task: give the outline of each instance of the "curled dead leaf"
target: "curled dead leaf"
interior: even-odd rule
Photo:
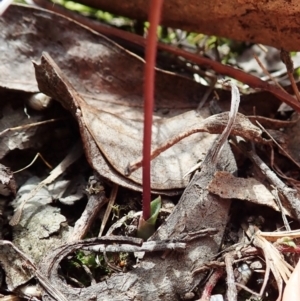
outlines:
[[[208,186],[208,189],[211,193],[216,194],[223,198],[228,199],[237,199],[247,201],[261,205],[265,205],[272,208],[277,211],[280,211],[276,203],[272,194],[264,185],[254,178],[240,178],[234,176],[230,173],[222,171],[217,171],[213,179]],[[284,214],[287,215],[292,216],[291,212],[284,208]]]
[[[131,118],[102,110],[100,103],[93,102],[93,106],[80,96],[65,77],[58,66],[48,54],[44,54],[40,65],[35,64],[37,78],[41,91],[63,102],[68,109],[73,112],[81,126],[81,132],[83,136],[89,134],[92,138],[84,139],[85,146],[88,150],[91,139],[97,145],[99,154],[104,157],[107,162],[120,175],[126,178],[126,168],[130,162],[134,161],[142,155],[142,138],[143,122],[142,118]],[[206,147],[210,145],[212,136],[198,132],[221,133],[227,124],[228,118],[228,112],[206,118],[209,114],[206,108],[199,113],[193,110],[167,118],[155,117],[152,130],[153,134],[152,146],[154,150],[164,145],[171,146],[152,161],[151,188],[157,190],[162,190],[182,188],[187,185],[189,179],[183,179],[184,175],[206,151]],[[238,114],[237,120],[233,127],[232,134],[263,143],[268,142],[261,137],[262,131],[251,123],[245,116]],[[130,174],[129,179],[133,182],[141,185],[142,181],[141,169]],[[94,166],[99,173],[103,176],[103,170]],[[199,142],[203,148],[199,153]],[[94,158],[89,158],[91,162]],[[209,143],[204,142],[208,139]],[[173,143],[169,142],[173,139]]]

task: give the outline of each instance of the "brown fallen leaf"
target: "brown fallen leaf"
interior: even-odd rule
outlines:
[[[214,177],[208,186],[208,190],[212,193],[217,195],[225,199],[236,199],[248,201],[261,205],[265,205],[272,208],[277,211],[280,211],[277,205],[271,192],[261,183],[254,178],[242,178],[236,177],[230,173],[223,171],[217,171]],[[284,208],[284,214],[287,215],[292,216],[291,212]]]
[[[41,91],[59,100],[70,110],[74,112],[77,119],[82,125],[81,130],[82,135],[86,132],[93,137],[93,141],[97,146],[108,162],[117,172],[125,178],[127,165],[141,156],[142,150],[142,137],[143,123],[142,119],[136,119],[110,113],[102,110],[100,105],[95,102],[91,105],[81,98],[62,73],[57,65],[48,54],[44,54],[40,65],[35,64],[37,79]],[[156,190],[165,190],[185,187],[189,180],[182,177],[195,163],[201,154],[206,153],[207,139],[211,143],[211,137],[198,132],[221,133],[228,123],[228,113],[218,114],[205,119],[208,110],[204,109],[199,113],[191,111],[168,118],[155,118],[152,130],[153,134],[152,146],[154,150],[167,142],[174,138],[174,143],[157,157],[152,162],[151,187]],[[245,116],[239,114],[231,133],[244,137],[253,141],[266,142],[261,136],[262,131],[251,123]],[[142,185],[142,170],[138,169],[130,175],[129,179],[138,184]],[[83,139],[87,150],[91,139]],[[99,173],[103,176],[103,170],[94,166]],[[200,140],[202,149],[199,155],[199,146]],[[179,136],[182,139],[176,140]]]
[[[37,8],[18,6],[11,6],[0,21],[0,26],[3,30],[3,34],[0,38],[0,43],[10,47],[5,62],[14,62],[13,73],[10,64],[0,64],[0,85],[11,88],[32,91],[38,90],[30,60],[38,60],[44,50],[48,51],[64,74],[84,101],[79,104],[74,102],[74,95],[67,92],[69,88],[65,87],[60,90],[53,89],[53,82],[41,83],[49,79],[42,79],[50,70],[38,77],[40,87],[43,91],[57,99],[77,117],[89,163],[105,178],[120,185],[137,190],[141,189],[140,170],[132,174],[131,178],[124,177],[124,170],[127,164],[140,158],[141,142],[137,141],[142,125],[142,96],[144,61],[120,47],[108,39],[66,18]],[[184,77],[157,70],[156,95],[156,106],[154,115],[155,125],[153,129],[157,138],[154,142],[154,147],[188,128],[192,128],[211,114],[206,106],[197,116],[192,110],[196,108],[206,88]],[[167,151],[161,154],[154,163],[152,189],[166,192],[172,189],[181,189],[187,185],[188,179],[183,179],[183,175],[200,159],[201,160],[215,137],[204,133],[198,133],[186,138]],[[133,146],[131,150],[123,148],[126,139]],[[117,124],[122,131],[126,129],[121,138],[115,129]],[[81,107],[82,117],[76,115],[77,107]],[[229,95],[222,92],[222,99],[227,99]],[[20,21],[28,27],[16,26]],[[259,113],[260,102],[255,105]],[[223,131],[221,125],[215,133]],[[15,35],[20,39],[16,43]],[[250,108],[254,105],[251,100]],[[93,125],[95,119],[99,120]],[[120,148],[115,148],[116,143]],[[59,25],[53,27],[54,23]],[[30,14],[30,19],[26,18]],[[222,123],[226,123],[225,118]]]
[[[143,118],[142,96],[144,61],[135,56],[104,37],[91,31],[68,19],[46,11],[34,8],[28,8],[21,6],[11,6],[0,21],[0,26],[3,30],[3,44],[11,47],[5,60],[16,64],[13,73],[10,66],[2,63],[3,69],[0,73],[0,84],[10,88],[34,91],[38,90],[31,63],[32,59],[39,59],[43,50],[47,50],[55,59],[64,73],[90,107],[100,107],[109,117],[109,113],[127,119],[135,120],[141,123]],[[168,72],[157,71],[157,88],[155,116],[157,120],[171,117],[197,107],[199,101],[206,88],[186,78],[174,75]],[[140,189],[140,185],[120,175],[115,169],[116,162],[108,162],[99,151],[89,132],[84,130],[80,125],[86,146],[85,148],[89,162],[96,170],[101,171],[102,176],[125,187],[136,189]],[[198,134],[198,140],[202,140],[202,149],[200,153],[197,145],[183,144],[180,150],[182,154],[186,153],[191,160],[190,166],[203,157],[214,137],[206,134]],[[175,179],[175,187],[181,188],[186,185],[187,180]],[[22,37],[21,52],[17,44],[11,38],[15,35]],[[30,29],[30,34],[22,27],[16,28],[15,24],[19,24],[20,18]],[[75,114],[73,101],[71,97],[64,106],[68,108]],[[201,113],[204,119],[210,115],[209,111],[206,107]],[[170,176],[181,177],[172,172]],[[20,75],[27,81],[20,81]],[[26,19],[25,15],[30,15],[30,19]],[[55,98],[64,101],[61,96]],[[53,90],[52,85],[46,89]],[[186,151],[190,149],[195,149],[191,152]],[[58,91],[51,91],[52,95]],[[167,173],[164,178],[169,178]],[[53,23],[58,24],[54,28]],[[104,134],[110,135],[103,130]],[[34,47],[35,53],[31,51]],[[166,189],[171,189],[165,185]],[[108,122],[111,123],[110,117]]]
[[[125,177],[120,178],[120,171],[124,174],[126,165],[133,159],[137,158],[140,154],[142,140],[140,135],[143,123],[142,119],[131,119],[127,116],[127,120],[122,114],[122,117],[99,109],[99,105],[95,101],[93,106],[87,103],[75,90],[62,73],[60,69],[49,55],[45,54],[42,58],[42,65],[35,64],[37,79],[41,90],[62,102],[64,106],[70,110],[74,115],[79,123],[81,134],[83,138],[85,149],[88,153],[88,159],[96,170],[103,176],[123,186],[137,189],[136,186],[130,185]],[[199,155],[199,157],[203,156],[213,139],[212,135],[202,134],[197,134],[199,138],[195,141],[195,137],[189,137],[185,142],[177,145],[177,151],[173,152],[168,160],[156,171],[153,169],[153,177],[155,180],[155,174],[162,173],[157,178],[156,182],[152,181],[152,189],[168,189],[185,187],[188,181],[187,179],[182,179],[183,171],[179,169],[184,169],[181,160],[185,158],[184,163],[188,165],[190,159],[190,167],[197,160],[199,151],[198,146],[198,140],[202,141],[203,150]],[[204,109],[201,115],[208,116],[208,109]],[[138,180],[139,187],[141,184],[141,177]],[[168,132],[162,137],[166,139]],[[200,114],[198,121],[203,119]],[[102,162],[98,163],[100,155]],[[156,116],[156,120],[163,119]],[[100,141],[94,139],[96,136]],[[106,169],[102,166],[106,164]],[[114,178],[110,175],[114,173]]]

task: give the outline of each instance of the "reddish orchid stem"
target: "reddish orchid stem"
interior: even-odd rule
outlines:
[[[145,58],[146,58],[145,71],[144,100],[144,127],[143,150],[143,189],[143,216],[144,220],[148,220],[150,216],[151,188],[151,149],[152,127],[154,101],[155,81],[155,69],[157,41],[157,28],[159,24],[163,1],[164,0],[151,0],[149,19],[150,25],[147,38],[147,42]]]

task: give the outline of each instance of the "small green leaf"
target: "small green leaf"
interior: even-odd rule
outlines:
[[[150,217],[147,221],[147,223],[149,223],[155,225],[159,212],[161,208],[161,198],[159,195],[159,197],[152,201],[150,205],[151,212],[151,216]]]
[[[161,198],[159,195],[159,197],[152,201],[150,206],[151,212],[151,216],[146,222],[141,215],[141,219],[140,217],[137,233],[137,236],[146,240],[155,232],[155,226],[158,215],[161,208]]]
[[[278,238],[277,243],[284,245],[286,245],[293,248],[296,248],[296,244],[295,243],[291,237],[283,237],[279,239]]]

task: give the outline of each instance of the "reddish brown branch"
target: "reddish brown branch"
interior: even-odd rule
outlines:
[[[201,298],[197,301],[209,301],[211,296],[212,291],[216,285],[219,279],[223,276],[224,272],[222,269],[216,269],[210,277],[206,284],[205,285]]]
[[[291,95],[280,90],[279,88],[264,81],[259,78],[234,68],[209,59],[183,50],[166,44],[158,43],[157,47],[159,50],[163,50],[184,58],[202,66],[210,68],[219,74],[226,75],[252,87],[268,91],[290,106],[296,111],[300,112],[300,103]],[[43,7],[69,17],[85,25],[102,34],[112,37],[116,37],[120,39],[129,41],[140,46],[145,47],[146,45],[146,40],[142,37],[135,34],[114,28],[109,27],[67,10],[56,4],[55,5],[45,0],[34,0],[35,3]]]

